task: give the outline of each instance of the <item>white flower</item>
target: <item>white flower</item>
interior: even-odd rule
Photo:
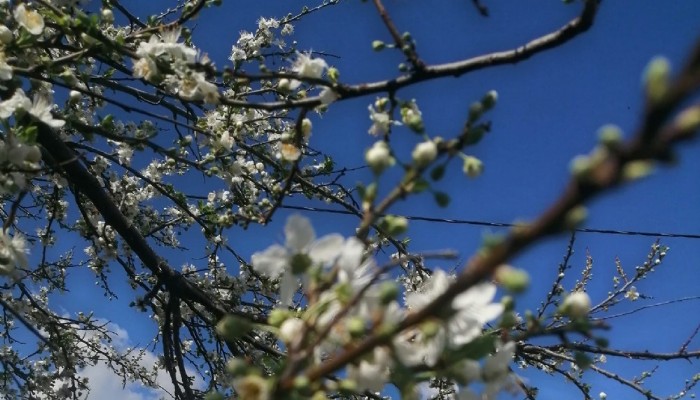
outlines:
[[[513,383],[513,375],[510,373],[509,366],[514,356],[516,348],[515,342],[508,342],[498,347],[496,354],[487,356],[484,362],[482,370],[482,377],[485,384],[484,392],[482,396],[488,399],[495,399],[498,393]]]
[[[412,153],[412,157],[414,161],[418,167],[423,167],[427,165],[431,162],[436,158],[438,149],[436,143],[432,140],[417,144]]]
[[[627,292],[625,293],[624,297],[632,301],[635,301],[639,299],[640,295],[635,286],[631,286]]]
[[[13,34],[11,30],[6,26],[4,24],[0,24],[0,42],[4,44],[9,44],[13,39]]]
[[[204,72],[191,72],[179,81],[179,89],[178,94],[183,98],[189,100],[203,100],[207,103],[212,104],[217,104],[219,101],[219,95],[217,86],[213,83],[207,81]]]
[[[287,161],[295,161],[299,159],[301,155],[301,151],[298,147],[291,143],[281,143],[280,146],[280,154],[281,158]]]
[[[391,125],[398,125],[398,122],[392,121],[391,118],[387,112],[377,112],[371,104],[368,108],[370,113],[370,119],[373,123],[368,132],[373,135],[384,135],[388,133],[390,129]]]
[[[52,99],[40,94],[34,95],[32,106],[28,111],[28,112],[39,120],[53,128],[59,128],[65,125],[65,120],[54,119],[51,113],[51,109],[52,109],[54,105]]]
[[[337,100],[339,96],[338,95],[333,89],[329,87],[324,87],[319,94],[319,99],[322,105],[327,105],[332,103]]]
[[[391,155],[389,147],[385,141],[377,141],[365,154],[365,159],[369,167],[376,173],[381,173],[385,168],[395,165],[395,159]]]
[[[503,305],[499,303],[491,303],[496,293],[496,286],[489,282],[483,282],[470,288],[454,298],[451,305],[454,313],[447,322],[448,341],[451,346],[456,347],[469,343],[481,334],[484,324],[498,317],[503,311]],[[441,270],[436,270],[430,278],[415,292],[407,293],[406,298],[406,305],[413,310],[420,310],[440,295],[446,291],[454,279]]]
[[[27,10],[24,4],[19,4],[14,13],[14,17],[16,21],[30,33],[33,35],[39,35],[43,32],[44,26],[44,22],[43,18],[37,11],[31,10]]]
[[[301,339],[303,330],[305,325],[304,321],[298,318],[289,318],[284,321],[280,327],[278,337],[285,343],[289,345]]]
[[[484,167],[482,162],[478,158],[471,156],[464,156],[463,172],[470,178],[475,178],[481,175],[483,171]]]
[[[7,63],[5,53],[0,48],[0,80],[8,80],[12,79],[13,74],[13,70],[11,66]]]
[[[285,226],[286,241],[285,246],[273,245],[264,251],[252,254],[251,263],[255,271],[274,279],[280,278],[280,295],[282,304],[290,305],[293,295],[298,283],[295,275],[301,272],[312,264],[326,264],[336,259],[341,251],[344,240],[342,236],[337,234],[328,235],[316,240],[315,233],[308,219],[295,214],[289,217]]]
[[[27,97],[22,89],[17,89],[10,98],[0,103],[0,118],[5,119],[9,118],[18,109],[22,109],[26,110],[30,108],[32,104],[30,99]]]
[[[218,140],[218,144],[224,149],[228,151],[230,151],[232,148],[235,142],[234,138],[228,130],[225,130],[222,134],[220,138]]]
[[[133,72],[134,77],[139,78],[143,78],[149,81],[154,80],[159,74],[158,70],[157,65],[153,59],[148,56],[139,58],[135,63],[134,61]]]
[[[16,266],[26,268],[28,263],[27,258],[27,251],[24,238],[21,234],[16,234],[11,237],[2,229],[0,229],[0,275],[13,275]]]
[[[287,35],[291,35],[294,31],[294,26],[288,23],[283,25],[281,30],[281,34],[286,36]]]
[[[562,313],[572,318],[580,318],[585,317],[589,313],[591,306],[591,300],[588,294],[582,291],[577,291],[568,295],[564,300],[560,308]]]
[[[141,42],[138,47],[136,53],[141,59],[149,56],[156,57],[163,55],[168,55],[176,61],[183,61],[190,64],[195,62],[197,51],[183,43],[177,43],[181,32],[179,28],[163,32],[161,39],[155,34],[150,37],[148,42]]]
[[[599,394],[599,398],[602,400],[606,400],[607,398],[607,394],[604,392],[600,392]]]
[[[328,66],[324,59],[318,58],[312,59],[310,53],[298,53],[297,58],[292,67],[292,71],[302,77],[319,79],[317,78],[321,78],[324,71]]]
[[[271,390],[269,382],[260,376],[251,374],[241,378],[233,379],[233,385],[238,399],[245,400],[267,400],[271,398]]]
[[[371,361],[364,359],[357,365],[348,365],[347,370],[347,376],[356,383],[358,391],[380,392],[385,385],[389,378],[389,368],[391,364],[390,352],[385,347],[375,347],[373,354],[373,358]]]

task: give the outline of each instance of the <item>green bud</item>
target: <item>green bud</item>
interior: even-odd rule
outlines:
[[[380,225],[389,235],[394,236],[402,234],[406,232],[408,228],[408,221],[405,217],[401,216],[391,215],[387,215],[381,221]]]
[[[353,380],[348,379],[344,379],[339,382],[338,388],[341,392],[342,391],[356,392],[358,388],[356,382]]]
[[[383,41],[379,40],[374,40],[372,43],[372,49],[375,51],[380,51],[386,48],[386,44]]]
[[[654,169],[654,163],[649,160],[640,160],[629,162],[624,165],[622,172],[622,176],[624,180],[631,181],[637,180],[648,176],[653,173]]]
[[[226,365],[226,370],[229,374],[234,376],[245,375],[248,369],[248,365],[242,360],[238,358],[231,358]]]
[[[517,325],[518,320],[516,315],[515,313],[511,311],[512,312],[504,312],[501,318],[499,325],[499,327],[508,329],[513,327]]]
[[[502,304],[504,308],[504,312],[513,311],[515,307],[515,301],[512,296],[505,295],[507,296],[503,296],[501,300],[501,304]]]
[[[680,131],[686,134],[691,134],[700,127],[700,109],[699,105],[694,107],[691,107],[684,110],[676,117],[675,124]]]
[[[599,142],[607,148],[612,149],[618,147],[622,142],[623,133],[619,127],[613,124],[608,124],[601,127],[598,131],[598,136]]]
[[[366,332],[366,328],[364,319],[358,316],[355,316],[348,319],[347,325],[348,331],[353,338],[361,338],[365,336]]]
[[[308,388],[310,384],[310,381],[308,377],[304,375],[300,375],[300,376],[295,377],[293,384],[295,389],[302,390]]]
[[[385,281],[380,284],[379,288],[379,292],[380,304],[387,305],[393,301],[395,301],[398,295],[399,291],[397,285],[393,282]]]
[[[588,212],[586,207],[579,205],[570,210],[566,215],[564,223],[566,228],[571,230],[575,229],[584,223],[588,216]]]
[[[245,335],[252,330],[252,325],[249,320],[230,314],[221,319],[216,326],[216,331],[218,335],[227,340],[235,340]]]
[[[433,320],[429,320],[424,322],[420,326],[420,331],[424,334],[426,338],[431,338],[436,336],[440,332],[441,324],[437,321]]]
[[[470,122],[473,122],[477,120],[482,116],[484,111],[484,105],[480,102],[473,102],[469,108],[469,116],[468,118]]]
[[[292,316],[291,311],[279,308],[274,308],[270,313],[268,317],[268,324],[275,327],[279,327],[285,320]]]
[[[528,288],[530,280],[529,275],[524,269],[518,269],[508,265],[502,265],[495,271],[495,280],[507,290],[514,293],[522,293]]]
[[[661,56],[657,56],[650,61],[645,70],[643,79],[648,99],[653,102],[657,102],[663,98],[667,92],[669,84],[670,69],[670,64],[668,59]]]
[[[338,69],[334,67],[330,67],[327,71],[327,75],[330,80],[335,83],[336,81],[337,83],[340,76],[340,73]]]
[[[225,396],[222,394],[218,392],[210,392],[205,395],[204,400],[225,400]]]
[[[576,179],[581,180],[586,179],[590,173],[592,169],[592,163],[590,157],[587,155],[578,155],[572,159],[569,166],[571,173]]]
[[[481,102],[485,110],[489,110],[494,107],[496,103],[498,98],[498,93],[494,90],[490,90],[492,91],[487,92],[485,96],[482,98]]]

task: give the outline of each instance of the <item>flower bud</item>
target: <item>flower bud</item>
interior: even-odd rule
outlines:
[[[482,98],[481,103],[486,111],[494,107],[496,103],[498,98],[498,93],[494,90],[490,90],[492,91],[487,92],[485,96]]]
[[[395,163],[395,159],[391,155],[389,147],[387,143],[383,141],[377,141],[365,154],[365,159],[368,165],[375,174],[379,174],[389,167],[393,166]]]
[[[591,300],[587,293],[579,290],[568,295],[564,300],[559,309],[560,313],[574,319],[579,319],[587,316],[591,307]]]
[[[247,319],[232,315],[227,315],[218,322],[216,326],[216,331],[218,335],[227,340],[234,340],[243,336],[252,330],[252,325]]]
[[[676,117],[675,124],[682,133],[689,134],[700,128],[700,107],[696,106],[687,109],[683,111]]]
[[[81,100],[82,96],[82,93],[78,91],[74,90],[71,90],[69,94],[69,98],[70,102],[75,103],[76,103]]]
[[[337,82],[340,76],[340,73],[338,69],[334,67],[331,67],[327,69],[327,75],[329,79],[333,82]]]
[[[305,325],[304,321],[298,318],[289,318],[283,322],[280,327],[278,336],[284,343],[289,344],[301,338]]]
[[[423,167],[427,165],[431,162],[436,158],[438,152],[437,145],[432,141],[428,141],[420,143],[416,146],[412,153],[413,160],[418,167]]]
[[[0,42],[3,44],[8,44],[12,42],[13,38],[13,34],[11,30],[6,26],[4,24],[0,24]]]
[[[632,181],[647,177],[654,172],[654,162],[647,160],[638,160],[636,161],[632,161],[625,164],[622,171],[622,178],[627,181]]]
[[[598,131],[598,138],[600,143],[606,147],[610,149],[614,148],[620,145],[622,141],[622,133],[621,129],[617,126],[613,124],[608,124],[601,127]]]
[[[382,305],[387,305],[393,301],[395,301],[397,297],[399,292],[397,287],[395,283],[390,281],[385,281],[380,284],[379,289],[379,298]]]
[[[301,132],[303,136],[305,141],[309,141],[308,140],[311,134],[313,124],[309,118],[304,118],[301,123]]]
[[[114,20],[114,15],[111,9],[108,9],[106,8],[101,11],[102,20],[107,23],[112,23]]]
[[[566,214],[564,223],[566,228],[571,230],[575,229],[581,225],[587,219],[588,215],[588,211],[586,207],[580,205],[573,208]]]
[[[372,43],[372,49],[375,51],[379,51],[383,50],[386,46],[386,45],[383,41],[379,40],[374,40]]]
[[[529,275],[525,270],[515,268],[509,265],[502,265],[495,271],[495,280],[507,290],[514,293],[520,293],[524,291],[528,288],[530,280]]]
[[[463,168],[463,172],[470,178],[475,178],[479,177],[482,173],[484,168],[483,164],[478,158],[471,156],[463,157],[464,161]]]
[[[657,56],[650,61],[645,71],[643,79],[648,99],[653,102],[657,102],[663,98],[667,92],[669,84],[670,68],[670,63],[665,57]]]

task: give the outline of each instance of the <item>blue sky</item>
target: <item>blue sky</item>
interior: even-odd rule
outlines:
[[[401,99],[415,98],[422,110],[428,135],[455,136],[464,123],[468,106],[489,90],[499,91],[499,105],[489,114],[494,129],[479,145],[468,150],[485,163],[485,173],[476,181],[465,178],[458,163],[452,164],[445,178],[433,187],[452,195],[450,207],[438,208],[427,193],[398,204],[392,211],[409,215],[501,222],[535,218],[556,198],[569,178],[568,163],[574,156],[589,152],[596,143],[596,131],[602,124],[615,123],[626,132],[633,131],[641,116],[641,74],[647,62],[656,55],[668,56],[676,70],[699,33],[700,4],[692,0],[666,2],[641,0],[633,1],[604,1],[593,29],[565,45],[515,65],[480,71],[462,77],[425,82],[398,92]],[[481,18],[468,0],[417,1],[388,0],[384,2],[400,31],[409,31],[416,40],[418,52],[426,63],[441,63],[512,48],[561,26],[577,14],[581,4],[564,5],[561,1],[486,1],[492,16]],[[678,152],[678,165],[660,168],[653,176],[592,201],[585,227],[634,231],[700,233],[699,145],[695,142]],[[325,59],[340,70],[343,83],[358,83],[397,77],[400,54],[389,49],[376,54],[371,48],[371,40],[391,41],[371,3],[349,0],[310,15],[294,26],[298,47],[339,56]],[[255,30],[257,17],[279,17],[316,3],[289,1],[225,1],[222,7],[205,10],[196,22],[193,41],[221,67],[228,65],[228,56],[240,30]],[[696,300],[649,310],[616,320],[608,334],[612,346],[633,350],[652,350],[670,352],[676,350],[698,324]],[[335,103],[323,117],[313,116],[314,130],[311,145],[332,155],[339,166],[353,167],[363,165],[363,152],[376,140],[366,133],[370,125],[367,109],[374,96]],[[571,287],[585,261],[587,248],[595,260],[595,279],[589,290],[595,303],[610,290],[616,256],[630,270],[642,263],[654,238],[581,233],[577,236],[571,271],[565,281]],[[667,258],[654,276],[637,286],[641,293],[655,298],[644,303],[621,303],[618,312],[661,301],[700,295],[700,246],[697,240],[670,238],[661,241],[672,248]],[[531,291],[517,299],[519,311],[536,308],[551,284],[569,238],[565,235],[542,242],[512,261],[514,265],[528,270],[532,279]],[[413,221],[410,226],[411,250],[456,249],[465,261],[479,246],[484,233],[498,229]],[[96,308],[99,316],[112,319],[128,333],[132,345],[145,342],[155,332],[145,319],[135,324],[127,298]],[[282,224],[290,212],[282,209],[269,227],[231,232],[237,246],[246,256],[282,239]],[[661,396],[678,393],[684,381],[698,371],[697,365],[681,361],[664,364],[646,384]],[[581,398],[571,385],[539,373],[517,371],[541,389],[540,399],[560,399],[564,390],[574,398]],[[357,222],[353,217],[309,213],[319,234],[335,232],[350,236]],[[586,380],[593,385],[592,394],[605,391],[610,398],[636,398],[633,393],[614,382],[588,372]],[[419,138],[403,128],[395,130],[392,139],[398,155],[407,159]],[[610,369],[631,379],[656,364],[618,363],[609,358]],[[64,299],[67,310],[95,295],[89,290],[76,290]],[[345,183],[368,182],[372,179],[368,170],[348,174]],[[169,6],[172,2],[152,1],[140,15]],[[454,269],[455,263],[438,262],[433,266]],[[294,201],[288,204],[325,206]],[[190,262],[201,256],[192,252]],[[689,347],[698,348],[698,338]],[[390,176],[381,182],[392,184]]]

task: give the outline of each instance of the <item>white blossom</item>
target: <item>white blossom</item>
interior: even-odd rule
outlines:
[[[23,3],[18,5],[14,12],[14,17],[17,22],[30,33],[33,35],[39,35],[43,32],[44,28],[44,20],[42,16],[36,11],[32,10],[27,10]]]
[[[292,71],[302,77],[309,78],[314,78],[316,79],[321,78],[323,73],[328,66],[325,60],[318,58],[312,58],[310,53],[297,53],[297,58],[292,67]]]
[[[388,144],[384,141],[377,141],[365,154],[365,159],[369,167],[376,173],[381,173],[385,169],[395,164],[395,159],[391,155]]]
[[[0,229],[0,275],[13,275],[16,266],[26,268],[28,263],[27,258],[27,254],[28,252],[24,238],[21,234],[17,233],[13,236],[7,234],[4,229]]]
[[[436,158],[438,149],[436,143],[432,141],[427,141],[417,144],[412,153],[412,157],[417,166],[422,167],[426,166]]]
[[[356,383],[358,391],[380,392],[388,381],[390,372],[389,368],[391,364],[390,352],[385,347],[376,347],[373,352],[371,361],[367,359],[362,359],[358,365],[351,364],[347,368],[347,376]]]
[[[591,300],[587,293],[579,290],[568,295],[564,300],[560,308],[562,313],[572,318],[578,318],[585,317],[589,313],[591,306]]]
[[[297,286],[296,271],[293,271],[293,267],[309,267],[308,263],[325,264],[336,259],[342,249],[344,239],[338,234],[327,235],[317,240],[315,233],[308,219],[296,214],[289,217],[285,226],[286,241],[285,246],[273,245],[263,252],[258,252],[252,255],[251,262],[254,270],[273,279],[280,279],[280,296],[282,304],[289,305]]]
[[[392,120],[388,113],[383,111],[377,112],[371,104],[368,108],[370,113],[370,119],[373,123],[368,132],[373,135],[384,135],[388,133],[390,129],[391,125],[398,125],[398,122]]]

